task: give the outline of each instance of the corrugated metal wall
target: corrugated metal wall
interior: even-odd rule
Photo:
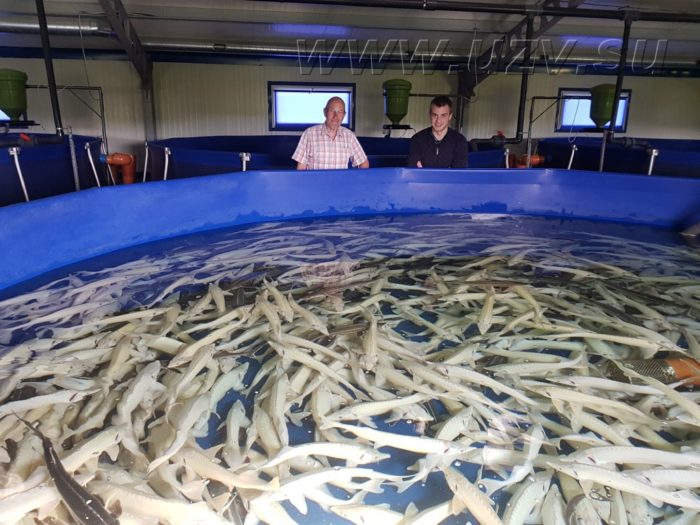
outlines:
[[[356,84],[356,133],[361,136],[383,136],[382,125],[391,123],[384,115],[382,82],[389,79],[402,78],[412,82],[414,93],[433,93],[448,94],[456,92],[457,78],[441,70],[430,75],[417,74],[403,76],[401,70],[386,70],[381,74],[373,75],[368,71],[354,76],[349,69],[337,69],[327,75],[315,70],[308,75],[302,74],[297,66],[224,65],[159,63],[155,68],[158,133],[164,137],[214,135],[271,134],[268,128],[268,81],[311,82],[339,82]],[[429,125],[428,114],[429,99],[414,97],[409,100],[409,113],[402,123],[421,129]],[[323,108],[319,107],[317,117],[319,122],[323,121]]]
[[[128,61],[106,61],[54,60],[54,70],[57,84],[61,85],[100,86],[103,91],[108,140],[111,151],[139,151],[142,147],[135,150],[135,146],[143,144],[145,135],[144,126],[142,96],[139,77]],[[102,136],[100,119],[73,95],[67,92],[60,92],[59,100],[64,128],[72,127],[73,133],[91,136]],[[41,126],[31,128],[30,132],[45,132],[54,133],[55,129],[48,90],[27,90],[28,106],[28,118],[41,124]],[[47,83],[45,66],[43,60],[13,59],[2,58],[0,62],[0,68],[9,68],[27,72],[29,84],[42,85]],[[94,109],[99,111],[99,104],[95,92],[81,92],[82,99]]]
[[[641,77],[625,77],[622,88],[632,90],[628,125],[626,135],[636,137],[700,139],[700,79]],[[497,74],[490,77],[477,87],[477,97],[470,103],[465,132],[468,138],[489,137],[499,130],[512,137],[515,133],[517,124],[517,113],[520,89],[520,74]],[[535,74],[530,76],[524,128],[527,133],[530,108],[530,98],[534,96],[557,96],[559,88],[587,88],[604,83],[615,83],[616,76],[557,75]],[[552,108],[533,124],[532,131],[535,138],[554,136],[556,108]],[[537,101],[534,113],[535,117],[549,106],[548,101]]]
[[[384,116],[382,83],[389,78],[404,78],[413,83],[413,93],[455,93],[457,81],[456,76],[442,72],[402,76],[400,70],[385,70],[383,74],[373,75],[368,71],[356,76],[347,69],[335,69],[331,75],[322,75],[317,71],[303,76],[295,66],[190,64],[156,63],[154,71],[157,129],[159,138],[186,136],[271,134],[268,128],[267,81],[355,82],[357,91],[356,133],[362,136],[382,136],[382,125],[390,121]],[[128,61],[54,60],[57,83],[101,86],[104,93],[107,132],[111,151],[129,151],[141,156],[145,138],[142,97],[138,75]],[[626,77],[623,86],[633,90],[627,136],[700,139],[700,79]],[[469,105],[464,130],[468,138],[486,138],[501,130],[509,137],[515,133],[520,82],[520,75],[497,74],[492,76],[477,87],[477,98]],[[614,82],[614,76],[531,75],[529,96],[555,96],[560,88],[587,88],[601,83]],[[75,133],[98,136],[101,132],[99,119],[68,93],[61,93],[60,98],[64,125],[72,127]],[[29,118],[41,123],[45,131],[54,132],[48,91],[29,91]],[[0,59],[0,67],[27,71],[30,84],[44,84],[46,80],[43,61],[34,59]],[[429,125],[427,114],[429,98],[410,98],[409,114],[402,122],[418,130]],[[552,109],[533,125],[533,137],[552,136],[556,111]],[[545,102],[538,102],[536,114],[546,107]],[[318,109],[318,120],[323,121],[322,107]],[[87,96],[88,101],[96,108],[98,103]],[[525,125],[527,131],[528,103]]]

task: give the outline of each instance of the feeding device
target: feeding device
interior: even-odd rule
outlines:
[[[19,121],[26,112],[27,108],[26,88],[27,76],[25,72],[9,69],[0,69],[0,110],[8,116],[11,121]]]
[[[590,118],[595,124],[597,128],[602,128],[611,121],[612,117],[615,99],[615,90],[616,86],[613,84],[601,84],[590,88],[591,95]]]
[[[384,90],[385,106],[385,114],[393,124],[383,126],[383,129],[388,130],[388,134],[393,129],[412,129],[407,125],[401,125],[400,122],[406,115],[408,111],[408,102],[412,85],[410,82],[402,79],[392,79],[384,82],[382,86]]]

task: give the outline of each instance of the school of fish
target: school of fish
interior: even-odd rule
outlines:
[[[329,523],[428,525],[444,523],[578,525],[700,525],[700,395],[689,382],[664,383],[625,367],[625,361],[678,357],[700,362],[700,250],[688,246],[652,243],[592,233],[540,236],[518,230],[518,220],[453,214],[435,221],[406,218],[259,225],[213,241],[205,248],[181,246],[162,256],[148,255],[103,269],[76,271],[51,283],[0,300],[0,524],[271,524],[317,523],[306,517],[323,512]],[[419,490],[429,490],[439,497],[396,503]],[[610,367],[618,367],[623,379],[609,377]]]

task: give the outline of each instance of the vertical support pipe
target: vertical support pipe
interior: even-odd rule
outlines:
[[[102,139],[105,149],[106,154],[109,154],[108,139],[107,140],[106,123],[104,105],[104,99],[102,90],[99,86],[98,91],[101,124],[102,132]]]
[[[527,168],[531,168],[532,139],[531,135],[532,131],[533,117],[535,102],[536,97],[533,97],[531,101],[529,120],[527,142]]]
[[[63,136],[63,129],[56,86],[54,71],[52,62],[48,28],[47,23],[43,0],[36,0],[37,13],[39,22],[42,47],[52,108],[55,127],[57,136]]]
[[[69,125],[68,132],[68,138],[73,174],[75,191],[80,191],[80,185],[78,168],[75,147],[75,142],[73,136],[72,129]]]
[[[599,167],[598,171],[601,172],[603,171],[604,162],[607,142],[610,131],[608,129],[604,129],[603,132],[599,162]]]
[[[604,131],[603,136],[603,142],[601,146],[601,152],[598,172],[603,172],[603,167],[605,154],[606,142],[612,139],[614,135],[615,123],[617,118],[619,101],[624,77],[624,70],[626,66],[627,56],[632,20],[628,13],[625,17],[622,44],[614,97],[612,115],[608,130]]]
[[[458,95],[457,99],[456,116],[456,131],[462,134],[463,127],[464,113],[465,97]]]
[[[529,74],[530,70],[531,50],[531,43],[533,36],[533,15],[528,13],[527,17],[525,50],[521,73],[521,84],[518,114],[517,128],[515,137],[517,141],[522,140],[526,101],[527,97]]]
[[[612,114],[611,121],[609,126],[611,139],[614,133],[615,123],[617,118],[619,102],[622,88],[627,58],[632,21],[629,17],[625,17],[621,52],[615,89],[613,109]]]

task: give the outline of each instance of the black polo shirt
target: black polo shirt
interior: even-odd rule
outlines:
[[[432,133],[432,128],[427,128],[413,135],[410,141],[410,148],[407,167],[416,167],[419,160],[424,168],[466,168],[468,164],[468,147],[466,139],[463,135],[450,128],[441,141],[437,141]]]

